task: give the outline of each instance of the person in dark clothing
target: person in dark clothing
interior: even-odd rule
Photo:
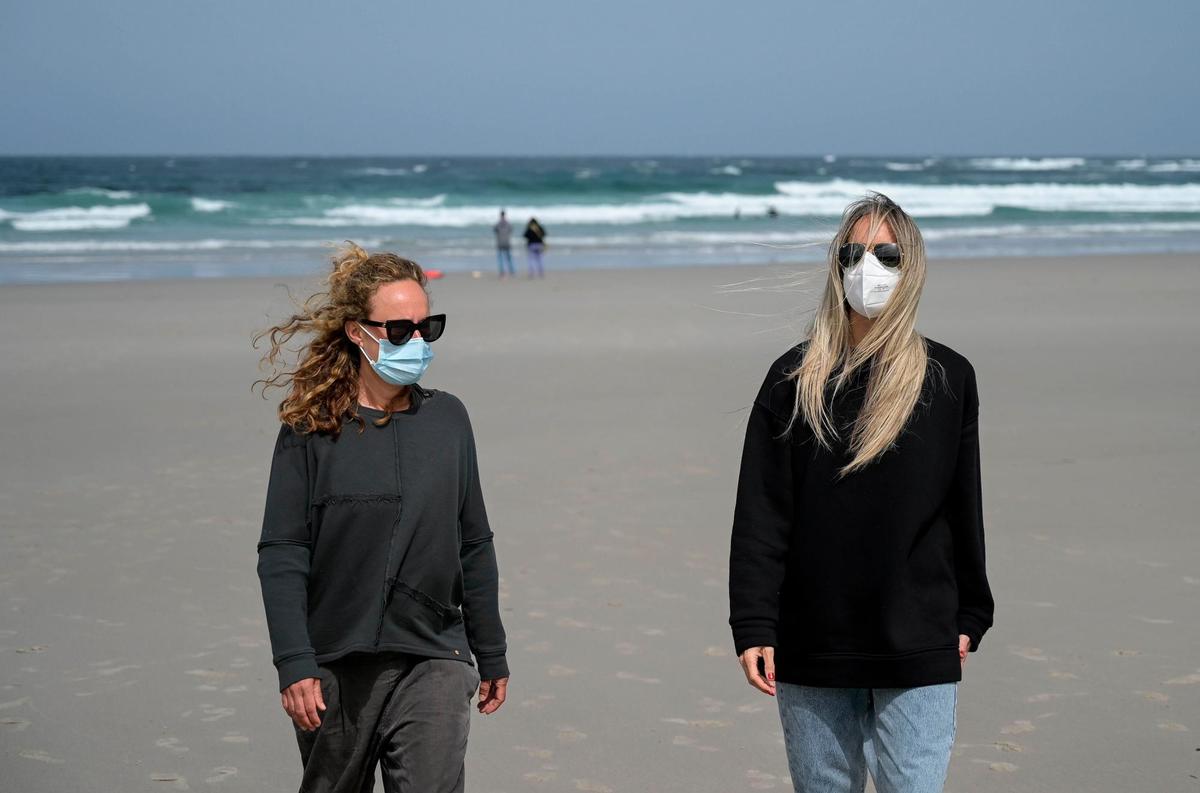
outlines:
[[[536,275],[540,278],[544,278],[543,255],[545,248],[545,240],[547,233],[535,218],[531,218],[528,222],[523,234],[527,244],[528,277],[532,279]]]
[[[914,221],[886,196],[874,194],[849,206],[831,246],[825,292],[805,340],[771,365],[749,415],[733,522],[729,578],[730,622],[737,654],[749,685],[777,698],[794,787],[798,791],[862,791],[869,772],[881,792],[929,793],[943,789],[953,742],[958,689],[968,652],[976,650],[993,620],[993,600],[985,569],[976,375],[968,359],[913,329],[926,270],[923,241]]]
[[[275,446],[258,555],[258,569],[283,708],[295,724],[303,764],[302,793],[360,793],[371,788],[377,764],[382,767],[386,793],[463,791],[470,702],[478,688],[478,711],[490,715],[505,702],[507,686],[506,639],[499,612],[497,561],[480,485],[473,434],[465,407],[455,396],[419,384],[447,321],[444,315],[430,315],[425,274],[417,264],[390,253],[371,254],[353,245],[336,256],[327,291],[315,296],[285,322],[262,333],[271,346],[264,359],[276,372],[260,384],[290,389],[278,409],[282,424]],[[279,371],[285,345],[298,334],[311,334],[294,369]]]

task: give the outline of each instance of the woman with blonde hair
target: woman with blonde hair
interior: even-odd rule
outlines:
[[[976,650],[993,617],[993,601],[985,570],[976,380],[972,364],[952,349],[920,335],[914,328],[926,269],[922,237],[912,218],[886,196],[873,194],[848,206],[830,249],[825,292],[805,340],[774,362],[753,404],[747,428],[732,533],[730,568],[730,624],[747,683],[777,699],[795,791],[863,791],[869,772],[879,793],[926,793],[943,789],[955,732],[957,689],[968,652]]]
[[[352,243],[335,257],[326,292],[318,293],[285,322],[262,333],[270,341],[265,360],[276,372],[260,384],[288,388],[278,412],[282,423],[275,447],[257,564],[283,708],[294,723],[304,768],[301,791],[351,793],[370,789],[379,764],[387,793],[462,791],[471,699],[478,686],[480,712],[493,713],[505,702],[508,674],[505,634],[499,614],[497,565],[479,480],[474,439],[465,407],[455,396],[419,384],[447,323],[445,314],[430,315],[425,272],[415,263],[391,253],[370,254]],[[297,335],[308,336],[294,368],[280,370],[286,344]]]

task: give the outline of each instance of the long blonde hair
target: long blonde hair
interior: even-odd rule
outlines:
[[[382,252],[371,254],[352,242],[348,242],[332,259],[333,268],[326,280],[328,290],[313,295],[286,321],[261,332],[254,338],[254,348],[264,337],[269,340],[269,348],[262,358],[262,364],[272,369],[272,375],[256,382],[264,396],[268,388],[288,388],[289,392],[279,405],[279,420],[301,433],[325,432],[337,435],[347,417],[366,427],[357,410],[360,352],[344,331],[346,321],[368,318],[370,303],[380,286],[397,281],[411,280],[426,288],[427,278],[420,266],[393,253]],[[294,369],[283,368],[284,347],[296,334],[312,334],[299,352],[299,360]],[[379,423],[386,423],[391,413],[387,411]]]
[[[918,306],[926,275],[925,249],[921,234],[913,219],[885,195],[873,193],[847,207],[828,253],[828,275],[823,298],[808,331],[807,348],[800,364],[790,374],[797,386],[791,424],[802,418],[820,446],[830,450],[839,433],[829,408],[832,399],[862,365],[870,365],[866,396],[849,436],[850,461],[840,472],[842,476],[864,468],[883,455],[897,441],[919,401],[930,362],[925,340],[915,329]],[[885,222],[890,228],[902,253],[899,281],[867,335],[855,346],[851,346],[851,329],[837,250],[848,241],[855,224],[864,218],[869,218],[871,239]]]

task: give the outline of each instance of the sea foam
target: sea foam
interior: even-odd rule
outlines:
[[[52,232],[119,229],[127,227],[133,220],[151,216],[151,207],[145,203],[111,206],[65,207],[29,212],[7,212],[0,209],[0,221],[8,221],[15,230],[31,232]]]

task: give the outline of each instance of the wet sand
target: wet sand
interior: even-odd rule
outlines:
[[[467,788],[476,791],[718,791],[788,789],[787,768],[773,701],[747,687],[736,664],[725,619],[728,534],[745,413],[769,362],[798,339],[821,282],[804,266],[797,286],[786,268],[720,268],[554,273],[543,283],[453,276],[434,285],[435,306],[451,317],[426,383],[458,394],[472,412],[500,561],[514,677],[502,712],[473,722]],[[249,393],[258,360],[249,336],[288,308],[284,289],[273,279],[6,287],[0,290],[0,375],[4,384],[0,473],[0,791],[290,791],[299,783],[299,757],[278,698],[253,564],[275,426],[272,404]],[[932,262],[919,327],[971,358],[979,374],[990,575],[997,600],[996,625],[968,664],[959,697],[958,736],[947,789],[951,791],[1192,790],[1200,773],[1200,657],[1195,639],[1200,570],[1197,512],[1200,261],[1194,255]]]

